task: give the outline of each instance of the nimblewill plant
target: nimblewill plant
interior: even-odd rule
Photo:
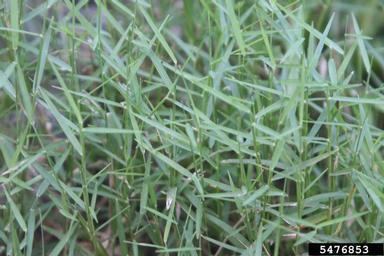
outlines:
[[[4,0],[0,5],[0,255],[300,255],[306,252],[308,242],[383,242],[384,184],[383,80],[384,54],[380,41],[383,29],[383,1],[253,1],[215,0],[185,1],[63,0]]]

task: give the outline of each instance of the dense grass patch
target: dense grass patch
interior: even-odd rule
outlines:
[[[383,32],[384,28],[384,1],[291,1],[177,0],[171,1],[75,0],[5,0],[0,8],[0,255],[300,255],[306,252],[308,242],[384,242],[384,219],[384,97],[382,89],[384,74]]]

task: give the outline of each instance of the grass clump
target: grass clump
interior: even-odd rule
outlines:
[[[383,111],[384,97],[382,92],[384,56],[380,45],[383,3],[379,1],[371,1],[363,6],[361,1],[180,1],[66,0],[62,1],[6,0],[0,6],[0,185],[0,255],[300,255],[305,253],[309,242],[383,242],[384,213]]]

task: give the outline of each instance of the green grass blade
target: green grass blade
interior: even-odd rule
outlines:
[[[151,28],[157,38],[169,56],[172,60],[174,64],[177,64],[177,60],[172,50],[168,44],[166,40],[161,33],[154,23],[152,19],[145,9],[140,6],[139,5],[139,9],[140,11],[143,15],[148,24]]]
[[[27,226],[23,217],[19,209],[19,208],[12,199],[12,198],[9,194],[6,188],[3,185],[3,190],[5,194],[7,200],[10,206],[10,209],[14,216],[21,229],[25,232],[27,232]]]

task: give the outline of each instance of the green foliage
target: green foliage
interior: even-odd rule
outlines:
[[[0,7],[0,255],[300,255],[306,251],[308,242],[383,242],[384,217],[384,97],[382,89],[384,74],[384,52],[381,44],[384,30],[383,1],[241,1],[227,0],[201,1],[48,0],[4,0]]]

